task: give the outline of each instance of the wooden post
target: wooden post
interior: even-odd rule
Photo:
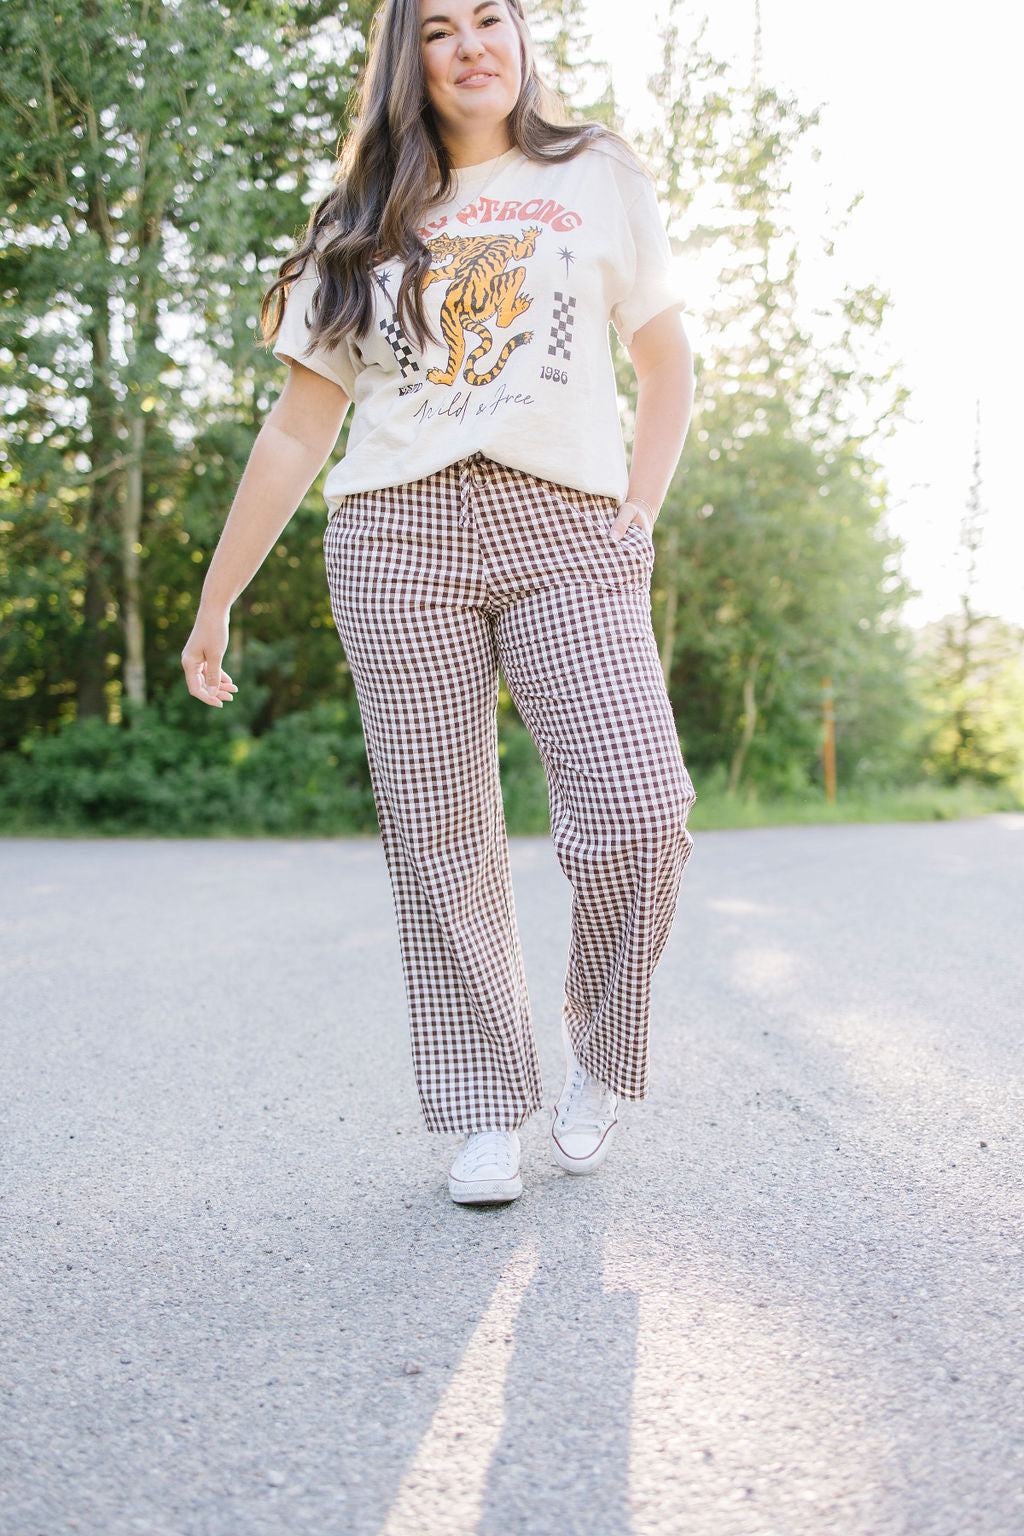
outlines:
[[[830,678],[822,679],[824,728],[823,747],[823,760],[826,800],[832,804],[836,802],[835,726],[834,713],[833,690]]]

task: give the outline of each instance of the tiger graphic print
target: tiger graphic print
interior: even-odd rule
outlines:
[[[443,232],[427,242],[434,258],[445,262],[428,273],[423,286],[443,281],[448,283],[440,313],[441,334],[449,349],[446,368],[430,368],[426,375],[433,384],[453,385],[465,358],[463,377],[468,385],[486,385],[498,376],[512,352],[532,339],[533,331],[524,330],[507,339],[488,370],[481,372],[477,366],[488,355],[495,341],[485,322],[491,319],[504,330],[528,311],[534,300],[521,290],[526,268],[507,264],[533,256],[540,225],[523,230],[521,235],[453,236]],[[479,340],[466,358],[467,333]]]

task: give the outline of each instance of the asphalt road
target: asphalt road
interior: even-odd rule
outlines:
[[[402,984],[386,870],[378,842],[1,841],[3,1164],[0,1192],[0,1529],[6,1535],[173,1536],[939,1536],[1019,1536],[1024,1529],[1024,985],[1024,816],[952,824],[780,829],[699,835],[656,988],[652,1099],[626,1107],[613,1155],[593,1179],[571,1179],[548,1161],[541,1115],[524,1132],[526,1193],[508,1208],[456,1208],[446,1196],[446,1168],[458,1141],[423,1131],[409,1066]],[[570,892],[544,839],[513,844],[517,900],[548,1091],[560,1086],[558,1015]]]

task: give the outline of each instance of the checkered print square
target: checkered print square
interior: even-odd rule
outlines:
[[[400,367],[403,378],[420,371],[414,348],[406,336],[396,316],[382,318],[379,323],[380,327],[391,347]]]
[[[517,927],[499,782],[496,723],[499,668],[541,755],[547,775],[554,846],[574,892],[563,1013],[578,1056],[587,1068],[625,1098],[647,1094],[650,981],[671,927],[691,840],[684,823],[694,798],[662,676],[649,610],[653,544],[638,522],[616,543],[607,537],[617,501],[538,479],[477,454],[413,483],[346,496],[330,517],[324,543],[333,612],[356,686],[401,941],[417,1085],[428,1128],[448,1132],[517,1127],[541,1104],[542,1087]]]
[[[550,331],[551,343],[548,347],[548,355],[554,356],[560,354],[567,360],[571,360],[570,346],[572,335],[576,300],[574,296],[566,296],[556,291],[554,297],[556,302],[553,311],[553,324]]]

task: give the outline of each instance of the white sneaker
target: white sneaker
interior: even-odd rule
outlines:
[[[449,1189],[452,1199],[459,1203],[497,1203],[515,1200],[522,1192],[522,1182],[519,1171],[520,1143],[516,1131],[486,1130],[469,1135],[465,1144],[456,1156],[449,1175]]]
[[[617,1095],[584,1069],[573,1052],[567,1029],[563,1019],[562,1034],[567,1064],[567,1074],[561,1096],[554,1107],[550,1136],[551,1153],[556,1163],[570,1173],[581,1174],[594,1171],[605,1159],[616,1125]]]

